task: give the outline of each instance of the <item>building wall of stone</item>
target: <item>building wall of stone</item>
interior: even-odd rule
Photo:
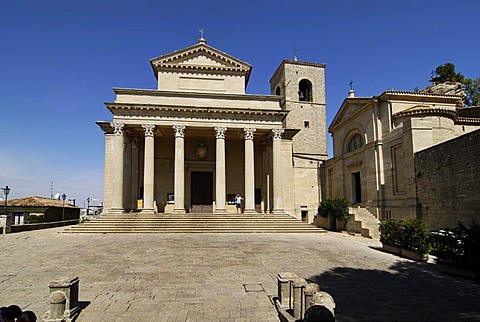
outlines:
[[[325,161],[327,155],[326,134],[325,76],[323,67],[293,64],[285,63],[285,87],[285,109],[290,111],[285,120],[285,128],[301,130],[293,137],[293,152],[302,154],[321,155]],[[299,101],[299,82],[305,79],[310,81],[312,86],[312,101]]]
[[[158,73],[158,90],[188,92],[201,92],[220,93],[241,94],[245,94],[245,77],[240,75],[234,76],[235,75],[215,74],[182,73],[177,72],[173,73]]]
[[[480,129],[472,132],[416,153],[415,158],[416,188],[419,206],[418,216],[424,221],[429,229],[433,230],[455,226],[458,221],[468,224],[473,220],[480,221],[480,173],[477,169],[480,169]]]

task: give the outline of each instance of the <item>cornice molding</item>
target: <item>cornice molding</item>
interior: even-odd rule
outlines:
[[[236,100],[243,100],[247,101],[256,100],[267,101],[280,102],[281,97],[273,95],[247,94],[237,94],[215,93],[190,92],[170,91],[166,91],[146,89],[115,88],[112,90],[118,95],[132,95],[155,96],[175,97],[198,98],[208,98]]]

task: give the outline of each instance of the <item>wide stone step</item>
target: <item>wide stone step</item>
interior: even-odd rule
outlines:
[[[287,214],[274,215],[270,214],[158,214],[154,215],[134,214],[109,214],[75,226],[70,226],[63,231],[66,233],[296,233],[321,233],[325,231],[312,225],[303,222]]]

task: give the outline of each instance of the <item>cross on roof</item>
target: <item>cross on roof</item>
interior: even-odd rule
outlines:
[[[201,35],[201,38],[204,38],[204,30],[202,27],[199,31]]]
[[[294,61],[297,61],[297,51],[299,51],[299,50],[296,46],[292,49],[294,52]]]
[[[353,82],[351,79],[349,84],[350,86],[350,90],[353,90]]]

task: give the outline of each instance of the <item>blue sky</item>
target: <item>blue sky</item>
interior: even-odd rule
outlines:
[[[254,65],[247,92],[253,94],[269,94],[269,79],[283,59],[293,59],[292,48],[297,47],[299,60],[326,63],[327,116],[330,123],[349,90],[349,83],[352,79],[357,96],[374,96],[387,89],[410,90],[427,86],[431,71],[440,64],[451,62],[467,77],[480,77],[480,28],[478,22],[480,1],[432,1],[328,0],[222,1],[202,0],[175,1],[29,0],[0,0],[0,187],[8,185],[12,188],[9,198],[37,195],[49,197],[52,181],[54,193],[65,193],[83,207],[87,196],[103,200],[104,136],[94,121],[112,119],[103,102],[114,101],[113,87],[156,89],[156,85],[149,59],[195,44],[200,36],[199,30],[204,27],[207,44]]]

